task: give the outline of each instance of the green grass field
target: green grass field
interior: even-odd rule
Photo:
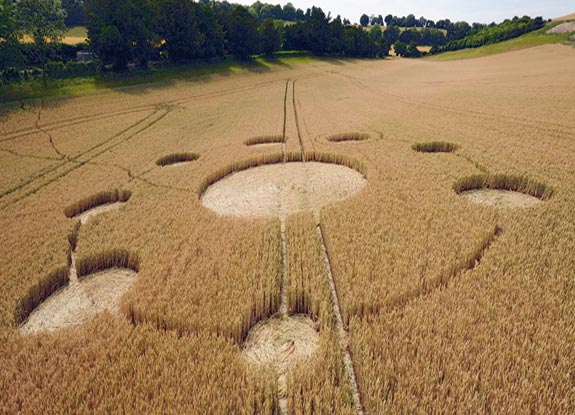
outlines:
[[[290,51],[286,52],[279,52],[274,58],[270,59],[260,55],[249,61],[239,61],[232,58],[225,58],[211,62],[197,62],[184,65],[177,65],[153,68],[148,70],[135,70],[124,73],[106,73],[98,75],[54,80],[48,80],[47,88],[43,87],[41,79],[9,85],[4,87],[0,87],[0,102],[6,102],[52,96],[77,95],[107,89],[126,87],[143,84],[175,81],[192,79],[204,76],[232,73],[243,71],[264,72],[275,66],[285,66],[310,62],[316,59],[307,52]]]
[[[82,26],[77,26],[73,27],[70,27],[66,33],[64,37],[85,38],[87,37],[87,31],[86,27]]]
[[[555,22],[541,29],[510,40],[477,48],[464,49],[456,51],[444,53],[426,58],[427,59],[439,61],[449,61],[484,57],[502,53],[520,50],[548,44],[555,44],[565,42],[569,42],[572,35],[568,33],[562,34],[547,34],[547,31],[559,23]]]

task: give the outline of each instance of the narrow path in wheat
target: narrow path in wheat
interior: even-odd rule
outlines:
[[[289,88],[290,79],[289,78],[286,82],[285,89],[283,105],[283,118],[282,141],[282,159],[285,164],[286,158],[285,159],[286,150],[286,144],[287,136],[286,138],[287,118],[287,103]]]
[[[336,329],[338,336],[343,361],[347,378],[352,396],[352,402],[356,413],[359,415],[364,415],[359,389],[356,378],[353,363],[349,349],[347,338],[347,334],[344,328],[340,310],[339,303],[331,266],[321,227],[321,215],[319,210],[315,210],[314,214],[316,221],[316,228],[320,242],[327,278],[329,283],[332,306],[332,311],[335,318]],[[295,80],[292,88],[293,98],[293,106],[297,132],[300,144],[303,162],[305,163],[305,154],[299,122],[296,104],[295,87]]]
[[[323,258],[330,289],[333,311],[335,319],[336,329],[339,339],[340,346],[345,369],[352,397],[352,402],[355,410],[358,415],[363,415],[364,412],[362,407],[360,393],[355,374],[354,366],[349,349],[348,336],[344,328],[340,310],[338,297],[328,253],[325,243],[322,230],[319,211],[316,215],[316,228],[320,241]]]
[[[280,303],[279,312],[282,318],[286,317],[288,312],[287,297],[287,278],[286,274],[287,270],[287,253],[285,216],[282,216],[280,220],[281,243],[282,257],[282,271],[281,275],[280,296]]]
[[[296,103],[296,92],[295,88],[296,80],[292,80],[292,101],[295,121],[297,133],[301,151],[302,156],[302,160],[306,161],[305,160],[305,148],[304,148],[302,136],[299,121],[298,113]]]

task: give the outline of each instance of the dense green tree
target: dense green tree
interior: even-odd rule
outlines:
[[[270,4],[263,4],[259,12],[256,16],[256,17],[258,21],[262,21],[270,18],[274,19],[274,6]]]
[[[295,7],[294,7],[292,3],[287,3],[283,8],[283,20],[290,21],[296,21],[297,17],[297,11]]]
[[[369,35],[371,40],[375,42],[379,40],[383,37],[382,29],[380,25],[376,23],[376,24],[371,27],[369,31]]]
[[[363,28],[354,26],[345,27],[344,36],[344,51],[346,56],[363,57],[375,57],[375,45],[371,40],[368,33]]]
[[[0,0],[0,70],[7,69],[5,68],[22,65],[23,57],[18,47],[19,35],[17,28],[16,11],[16,2],[13,0]]]
[[[114,69],[125,69],[130,61],[134,60],[140,64],[145,65],[153,52],[155,44],[159,43],[157,36],[157,27],[158,19],[155,0],[85,0],[85,7],[88,31],[91,47],[97,54],[103,65],[113,64]],[[115,50],[111,48],[111,44],[115,46]]]
[[[407,51],[407,45],[404,43],[398,40],[396,40],[393,44],[394,51],[397,56],[405,56],[405,55]]]
[[[386,25],[388,27],[392,25],[393,21],[394,20],[393,15],[390,14],[386,16],[384,20]]]
[[[130,0],[130,17],[128,27],[129,37],[131,44],[133,59],[139,64],[143,66],[147,66],[149,60],[152,56],[155,50],[154,45],[160,42],[157,33],[157,25],[158,21],[156,13],[156,0]]]
[[[236,6],[230,14],[227,24],[226,37],[230,53],[241,59],[245,59],[254,54],[259,53],[260,49],[260,39],[257,27],[257,20],[244,6]]]
[[[81,26],[85,25],[85,19],[83,9],[83,0],[62,0],[62,7],[66,12],[66,16],[65,23],[67,27],[77,26]]]
[[[311,50],[311,43],[309,33],[309,26],[303,22],[299,22],[296,24],[285,28],[285,41],[283,46],[285,50]]]
[[[311,50],[314,54],[346,55],[345,56],[363,57],[386,56],[389,51],[389,44],[383,39],[381,27],[379,27],[379,36],[371,37],[369,32],[360,27],[344,25],[339,16],[330,21],[320,8],[314,8],[308,21],[291,26],[285,28],[286,34],[284,46],[285,49]]]
[[[116,69],[124,69],[128,66],[130,53],[130,49],[129,45],[125,40],[117,27],[112,25],[113,26],[104,26],[100,28],[97,40],[97,50],[101,61],[105,64],[111,64]]]
[[[280,33],[274,22],[274,20],[270,18],[265,20],[262,24],[260,28],[260,34],[262,47],[262,51],[265,55],[269,57],[273,56],[274,52],[280,49],[281,45],[281,40]]]
[[[195,4],[188,0],[162,0],[159,4],[159,35],[165,42],[164,47],[169,58],[174,61],[198,58],[201,41],[201,34],[198,28],[198,22],[196,17]]]
[[[158,34],[165,43],[163,47],[171,60],[187,60],[220,56],[224,54],[224,34],[216,18],[216,13],[211,6],[200,3],[194,3],[190,0],[159,0]]]
[[[408,46],[407,48],[404,56],[407,57],[413,57],[413,58],[422,56],[421,55],[421,53],[418,48],[416,42],[412,41]]]
[[[278,20],[282,20],[283,18],[283,10],[280,4],[272,6],[272,12],[271,10],[272,16],[270,16],[274,19]]]
[[[400,30],[398,27],[391,25],[393,26],[387,26],[385,31],[383,35],[386,42],[391,45],[392,44],[399,39],[400,34]]]
[[[387,56],[389,55],[390,47],[390,46],[385,40],[382,36],[381,38],[376,41],[375,44],[375,52],[378,57],[382,57]]]
[[[218,22],[214,8],[209,5],[202,4],[195,8],[198,21],[198,28],[202,36],[201,49],[199,55],[202,58],[207,58],[219,56],[223,56],[225,52],[225,43],[224,39],[225,35],[221,26]]]
[[[38,51],[43,72],[43,76],[44,82],[46,82],[45,69],[47,59],[48,47],[48,42],[55,42],[61,39],[66,29],[64,21],[65,17],[65,12],[61,6],[61,2],[57,0],[18,0],[17,7],[18,24],[21,31],[31,36]]]
[[[305,15],[303,11],[303,10],[298,8],[296,11],[296,21],[304,21],[305,19]]]
[[[384,25],[384,20],[382,16],[381,15],[377,16],[373,15],[370,18],[370,23],[372,26],[378,24],[381,26]]]
[[[363,27],[367,27],[369,24],[369,16],[367,14],[363,14],[360,18],[360,23]]]
[[[543,27],[545,23],[541,17],[533,19],[525,15],[523,18],[515,18],[511,20],[506,20],[498,25],[491,24],[488,26],[474,24],[471,28],[469,34],[463,38],[451,41],[441,48],[434,48],[432,52],[436,53],[446,51],[451,51],[466,48],[474,48],[489,44],[495,43],[510,39]],[[465,26],[456,24],[460,28]]]
[[[344,39],[344,27],[339,14],[336,18],[329,23],[330,38],[328,50],[329,54],[339,55],[343,53]]]
[[[330,31],[328,19],[321,8],[313,7],[312,10],[311,16],[307,23],[309,27],[310,39],[311,44],[310,49],[313,53],[320,54],[326,53],[329,51],[330,39]]]

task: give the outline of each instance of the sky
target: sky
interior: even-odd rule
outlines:
[[[412,13],[418,18],[422,16],[434,20],[448,18],[452,21],[464,20],[470,22],[489,23],[493,21],[499,22],[516,15],[520,16],[527,15],[534,17],[541,16],[545,18],[553,18],[563,16],[575,12],[575,1],[571,0],[487,0],[477,1],[455,0],[304,0],[291,0],[292,4],[297,8],[305,10],[313,5],[321,7],[326,14],[330,11],[333,17],[339,14],[342,18],[347,17],[353,22],[358,22],[361,15],[365,13],[385,16],[389,14],[404,16]],[[278,4],[278,0],[259,0],[263,3]],[[244,0],[240,3],[249,4],[256,0],[249,2]],[[283,5],[289,1],[281,0],[279,3]]]

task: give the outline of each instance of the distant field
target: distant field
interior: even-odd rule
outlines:
[[[429,46],[417,46],[417,48],[421,53],[426,52],[428,53],[431,49],[433,47]],[[390,56],[397,56],[395,53],[395,51],[393,45],[392,45],[389,52]]]
[[[87,39],[87,31],[86,27],[81,26],[77,26],[68,29],[63,38],[61,42],[70,45],[74,45],[85,42]],[[25,35],[22,40],[25,43],[32,43],[33,41],[31,37],[27,35]]]
[[[408,30],[417,31],[421,31],[425,29],[421,27],[398,27],[398,28],[401,34],[402,33]],[[443,29],[436,29],[443,33],[447,35],[447,30]],[[381,25],[382,31],[382,32],[386,32],[387,26],[383,25],[382,27]],[[364,30],[370,30],[372,26],[363,27]]]
[[[77,26],[75,27],[69,28],[64,37],[63,42],[64,43],[72,45],[85,42],[87,39],[87,31],[86,27],[82,26]]]
[[[554,44],[569,41],[571,34],[547,34],[546,32],[555,25],[548,25],[544,28],[510,40],[477,48],[464,49],[456,51],[443,53],[435,56],[425,58],[430,60],[447,61],[478,58],[508,52],[515,51],[547,44]]]

